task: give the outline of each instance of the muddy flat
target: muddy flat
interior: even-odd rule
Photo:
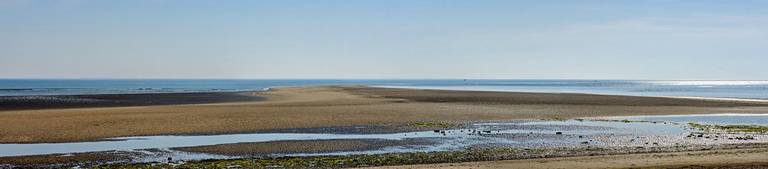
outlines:
[[[248,156],[252,156],[278,154],[292,154],[315,153],[326,153],[352,151],[357,151],[374,150],[390,146],[410,144],[419,144],[427,141],[411,140],[388,140],[366,139],[338,139],[334,140],[319,140],[297,141],[279,141],[255,143],[245,143],[227,144],[204,146],[176,148],[175,150],[190,152],[195,152],[215,154],[225,155]]]
[[[213,103],[239,102],[258,101],[263,100],[263,98],[247,94],[247,92],[199,92],[195,93],[153,93],[131,94],[108,94],[86,95],[64,95],[42,96],[0,96],[0,111],[17,110],[35,110],[46,109],[69,108],[109,107],[149,106],[164,105],[198,104]]]

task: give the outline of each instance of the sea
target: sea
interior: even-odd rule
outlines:
[[[90,79],[0,79],[0,96],[22,96],[108,94],[157,93],[204,92],[262,91],[278,87],[316,86],[327,85],[361,85],[379,87],[427,89],[482,91],[561,93],[576,93],[643,96],[680,97],[744,99],[768,100],[768,81],[760,80],[741,80],[737,81],[715,80],[561,80],[557,79],[535,80],[513,79],[506,80],[492,79],[376,79],[234,79]]]

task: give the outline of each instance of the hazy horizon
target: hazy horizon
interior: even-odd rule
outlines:
[[[613,81],[733,81],[738,82],[761,81],[768,81],[768,79],[638,79],[598,78],[204,78],[206,77],[200,78],[85,78],[75,77],[53,78],[42,77],[34,78],[8,78],[0,77],[0,80],[354,80],[417,80],[415,81],[424,80],[510,80],[514,81],[535,80],[552,80],[556,81],[563,80],[572,80],[576,81],[580,80]]]
[[[376,1],[331,0],[327,1],[205,1],[147,0],[125,1],[69,0],[0,0],[0,79],[563,79],[682,80],[766,80],[768,69],[765,65],[768,42],[768,1],[687,1],[665,0],[633,1],[470,1],[406,0]]]

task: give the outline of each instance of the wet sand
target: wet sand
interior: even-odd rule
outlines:
[[[254,143],[246,143],[228,144],[205,146],[192,147],[174,148],[174,150],[189,152],[196,152],[223,155],[252,157],[264,156],[268,155],[289,153],[293,154],[312,153],[324,153],[344,151],[356,151],[373,150],[389,146],[408,145],[422,144],[428,144],[427,140],[388,140],[366,139],[341,139],[339,140],[324,140],[302,141],[281,141]]]
[[[687,99],[664,97],[646,97],[630,96],[608,95],[563,93],[537,93],[515,92],[470,91],[433,90],[423,89],[419,90],[415,89],[383,88],[349,87],[342,90],[367,96],[403,99],[419,102],[450,103],[461,103],[491,105],[526,104],[527,105],[582,105],[605,106],[684,106],[707,107],[728,107],[751,106],[768,106],[768,102],[752,101],[701,99]]]
[[[57,154],[51,155],[22,156],[20,157],[0,157],[0,168],[12,168],[11,165],[22,168],[68,168],[68,166],[77,165],[82,165],[87,166],[103,164],[109,162],[128,162],[130,158],[137,154],[125,153],[81,153],[66,155]],[[4,165],[8,165],[10,166],[2,166]]]
[[[0,96],[0,111],[15,110],[34,110],[45,109],[68,108],[108,107],[148,106],[161,105],[199,104],[210,103],[241,102],[263,100],[263,98],[250,95],[246,92],[222,92],[216,93],[204,92],[198,93],[161,93],[139,94],[110,94],[88,95],[70,95],[48,96]]]
[[[337,126],[370,125],[387,125],[408,124],[416,122],[436,122],[459,123],[474,121],[519,119],[562,119],[582,117],[633,115],[722,113],[768,113],[768,103],[664,98],[575,94],[556,94],[423,90],[356,87],[304,87],[302,88],[281,88],[266,92],[248,93],[249,97],[264,98],[264,101],[255,101],[202,104],[118,107],[72,108],[60,108],[40,107],[29,110],[8,110],[0,111],[0,143],[28,143],[85,141],[124,136],[218,134],[227,133],[248,133],[289,129]]]

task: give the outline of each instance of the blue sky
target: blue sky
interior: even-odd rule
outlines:
[[[102,0],[1,0],[0,5],[0,78],[445,78],[570,79],[768,79],[768,1],[634,0],[575,1],[571,0],[494,0],[472,1],[428,0],[278,0],[271,1],[147,0],[116,1]]]

